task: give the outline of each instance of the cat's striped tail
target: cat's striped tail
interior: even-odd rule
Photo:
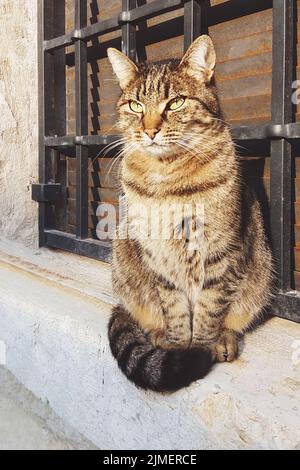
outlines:
[[[189,385],[192,382],[205,376],[209,370],[213,362],[211,353],[204,349],[195,349],[197,348],[167,350],[156,348],[149,342],[146,335],[126,310],[121,306],[114,307],[108,328],[110,346],[113,355],[116,359],[120,368],[126,376],[138,386],[143,388],[161,392],[166,391],[174,391]]]

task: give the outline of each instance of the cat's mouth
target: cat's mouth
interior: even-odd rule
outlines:
[[[164,144],[153,141],[154,142],[152,142],[145,146],[150,147],[161,147],[165,146]]]
[[[162,146],[166,144],[161,140],[159,140],[155,138],[153,139],[143,139],[141,143],[142,143],[142,145],[146,147],[157,146]]]
[[[169,156],[170,153],[172,153],[172,145],[164,143],[160,143],[154,142],[147,145],[142,145],[143,150],[147,153],[150,155],[148,156],[158,157]]]
[[[165,148],[163,149],[165,149],[169,146],[162,135],[161,136],[161,132],[159,132],[152,138],[148,137],[147,135],[143,135],[140,143],[144,148],[152,150]]]
[[[175,146],[175,142],[169,141],[157,136],[156,138],[150,140],[145,138],[143,139],[136,139],[135,143],[139,148],[139,150],[147,153],[151,156],[157,156],[161,157],[165,154],[167,156],[174,151]]]
[[[168,144],[161,142],[151,141],[153,142],[148,143],[144,143],[142,144],[144,148],[155,150],[153,149],[166,149],[170,146]]]

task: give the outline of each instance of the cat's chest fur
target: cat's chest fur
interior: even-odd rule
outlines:
[[[210,257],[222,252],[225,244],[230,241],[233,226],[237,219],[233,209],[236,205],[231,203],[235,196],[236,172],[233,165],[231,172],[226,166],[221,175],[218,167],[213,161],[203,169],[198,164],[194,167],[191,165],[180,169],[175,166],[181,163],[174,163],[174,173],[170,170],[160,173],[143,166],[139,174],[135,168],[136,162],[126,163],[123,169],[123,184],[128,203],[128,215],[129,237],[137,240],[141,248],[141,256],[148,267],[181,290],[187,292],[201,289],[206,279],[206,260]]]
[[[154,240],[143,240],[142,245],[144,249],[144,258],[150,268],[180,289],[189,290],[193,285],[197,285],[198,288],[202,286],[205,276],[205,272],[204,267],[206,255],[206,249],[203,244],[195,250],[189,248],[187,243],[183,240],[178,242]]]
[[[199,288],[203,284],[205,275],[204,268],[209,242],[208,217],[204,218],[205,208],[203,204],[197,204],[193,202],[177,203],[162,202],[158,203],[154,201],[150,204],[144,204],[136,202],[129,210],[129,229],[130,235],[137,239],[142,249],[142,257],[151,269],[171,282],[178,288],[189,289],[195,284]]]

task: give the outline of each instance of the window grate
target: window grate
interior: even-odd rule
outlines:
[[[111,248],[109,243],[88,238],[88,163],[94,153],[89,150],[93,147],[100,148],[116,140],[118,136],[106,135],[88,135],[88,41],[113,31],[122,30],[122,51],[134,60],[137,56],[137,25],[141,22],[184,7],[184,50],[199,35],[207,32],[210,26],[264,10],[273,8],[272,122],[261,125],[232,127],[233,138],[245,147],[256,149],[262,144],[270,145],[271,165],[271,187],[270,212],[272,243],[277,266],[280,293],[274,306],[274,314],[300,322],[300,293],[293,289],[292,176],[295,150],[300,143],[300,123],[295,122],[295,112],[292,102],[292,83],[296,76],[296,0],[231,0],[211,6],[210,0],[157,0],[147,3],[136,0],[122,0],[122,10],[118,16],[100,21],[90,25],[87,24],[87,0],[74,0],[75,12],[75,30],[65,33],[65,0],[40,0],[39,5],[39,95],[40,116],[39,125],[39,185],[34,185],[33,198],[39,202],[40,245],[58,248],[105,261],[110,261]],[[74,46],[75,53],[76,135],[66,135],[66,83],[65,68],[66,60],[64,48]],[[76,159],[76,235],[65,232],[67,207],[66,192],[66,154]]]

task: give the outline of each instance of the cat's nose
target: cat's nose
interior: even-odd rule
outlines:
[[[148,136],[149,138],[153,140],[159,131],[159,129],[155,128],[151,128],[153,129],[144,129],[144,131]]]

